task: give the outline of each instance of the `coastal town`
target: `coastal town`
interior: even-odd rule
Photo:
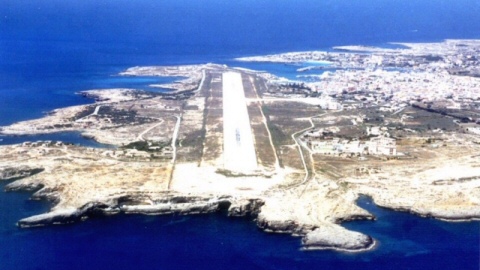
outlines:
[[[79,221],[90,217],[120,213],[165,214],[203,214],[222,211],[233,217],[249,216],[262,230],[301,236],[303,249],[331,249],[354,252],[372,249],[378,243],[370,236],[348,230],[340,224],[348,220],[375,219],[369,212],[357,206],[356,201],[362,195],[370,196],[378,206],[451,221],[480,219],[480,58],[480,40],[447,40],[439,43],[414,44],[410,43],[392,44],[391,48],[356,46],[335,47],[330,51],[299,52],[239,58],[238,61],[279,63],[298,67],[298,80],[288,80],[267,72],[215,64],[133,67],[121,72],[119,76],[145,76],[176,77],[176,82],[151,85],[162,92],[131,89],[96,89],[79,92],[86,98],[94,99],[96,103],[56,109],[43,117],[0,127],[0,134],[7,136],[75,132],[109,146],[104,148],[91,148],[54,141],[29,142],[0,146],[0,180],[15,180],[7,185],[7,190],[34,190],[34,198],[51,200],[55,203],[50,212],[22,219],[17,223],[21,228]]]

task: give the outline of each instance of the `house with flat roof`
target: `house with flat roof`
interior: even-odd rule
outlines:
[[[371,155],[382,155],[393,156],[397,155],[396,148],[396,140],[392,138],[384,137],[375,137],[370,139],[371,140],[367,142],[368,153]]]

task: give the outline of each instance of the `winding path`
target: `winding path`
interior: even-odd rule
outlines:
[[[148,128],[138,135],[136,140],[139,141],[145,141],[145,138],[143,138],[144,135],[162,124],[163,124],[164,120],[159,118],[160,122]]]
[[[305,176],[303,181],[302,182],[295,185],[293,186],[298,186],[304,184],[308,181],[311,180],[312,176],[308,169],[305,159],[302,146],[298,141],[296,137],[297,135],[315,127],[315,126],[312,119],[320,117],[324,115],[328,114],[328,112],[326,112],[315,116],[309,117],[309,121],[311,125],[310,127],[303,129],[292,134],[291,136],[295,143],[299,151],[301,157],[305,172]],[[308,150],[310,155],[312,164],[311,163],[312,168],[312,172],[315,176],[316,175],[314,167],[313,157],[311,152]]]
[[[90,114],[75,120],[75,122],[83,122],[85,118],[86,119],[89,118],[89,117],[98,115],[98,113],[100,109],[103,106],[101,105],[97,105],[93,113]]]
[[[306,183],[310,178],[310,174],[306,164],[304,155],[303,150],[301,145],[298,141],[296,137],[296,135],[306,131],[313,128],[314,126],[314,125],[310,118],[311,127],[306,128],[296,132],[291,135],[291,136],[295,143],[297,147],[301,157],[302,162],[304,167],[305,173],[305,177],[304,179],[299,185]]]

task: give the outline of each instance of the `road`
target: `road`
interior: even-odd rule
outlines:
[[[259,97],[257,89],[256,89],[253,77],[250,77],[250,81],[253,89],[257,98],[259,106],[259,109],[261,113],[263,120],[262,120],[267,132],[269,137],[269,141],[272,148],[272,150],[275,156],[275,167],[277,171],[280,170],[280,164],[277,152],[273,142],[272,136],[270,130],[268,126],[267,119],[264,113],[262,108],[263,100]],[[265,85],[265,90],[266,88],[267,90],[267,86]],[[266,81],[262,82],[265,84]]]
[[[181,116],[174,116],[178,119],[177,120],[173,134],[172,138],[172,142],[171,145],[173,154],[172,157],[172,163],[175,163],[176,159],[176,143],[178,136],[178,134],[180,126],[181,120]]]
[[[91,115],[98,115],[99,110],[101,107],[101,105],[100,105],[96,106],[96,107],[94,111]]]
[[[312,119],[326,115],[329,112],[327,112],[308,118],[311,125],[310,127],[303,129],[292,134],[291,136],[295,143],[299,151],[304,168],[305,172],[305,176],[303,181],[297,185],[294,186],[296,186],[304,184],[312,178],[312,175],[310,175],[310,171],[308,169],[305,159],[302,146],[298,141],[296,137],[297,135],[302,133],[315,127],[315,126]],[[312,163],[311,165],[312,167],[312,171],[315,175],[314,163],[313,162],[313,157],[310,151],[309,152]]]
[[[157,127],[161,125],[164,121],[163,119],[159,119],[160,121],[160,122],[148,128],[138,135],[136,140],[139,141],[145,141],[145,139],[143,137],[144,135],[152,130]]]
[[[301,145],[298,141],[296,137],[297,134],[300,134],[308,130],[313,128],[314,126],[313,122],[310,120],[311,125],[312,126],[296,132],[291,135],[291,136],[295,143],[297,147],[301,157],[302,163],[304,167],[305,173],[305,175],[304,180],[299,184],[303,184],[306,182],[310,179],[310,173],[306,164],[304,155],[303,150]]]
[[[202,88],[206,77],[206,73],[205,70],[202,70],[202,78],[198,87],[196,91],[194,92],[199,92]]]
[[[90,116],[94,116],[98,115],[98,113],[101,107],[102,107],[101,105],[97,105],[93,113],[92,113],[88,115],[83,117],[76,120],[74,121],[77,122],[83,122],[85,118],[86,119],[90,117]]]

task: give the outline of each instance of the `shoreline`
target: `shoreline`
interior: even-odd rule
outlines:
[[[411,101],[413,96],[401,89],[390,95],[385,85],[374,85],[369,91],[349,89],[356,86],[344,85],[345,70],[330,72],[327,79],[332,83],[331,93],[321,93],[310,84],[277,82],[274,75],[213,64],[206,65],[133,67],[121,74],[131,76],[152,76],[191,75],[177,83],[177,92],[163,95],[123,88],[85,91],[81,94],[97,100],[94,104],[56,109],[42,118],[20,122],[2,128],[2,132],[18,134],[74,131],[100,142],[112,142],[116,149],[95,149],[48,142],[39,142],[0,146],[0,174],[5,175],[16,174],[20,177],[6,188],[13,190],[39,188],[31,197],[55,202],[49,212],[20,220],[19,227],[66,223],[82,220],[91,216],[136,213],[149,215],[198,214],[226,211],[228,216],[252,216],[262,231],[300,236],[306,249],[336,248],[358,252],[372,248],[378,243],[369,236],[349,230],[338,224],[359,219],[376,219],[366,210],[359,207],[356,201],[362,194],[368,196],[380,207],[448,220],[479,219],[480,163],[464,153],[480,151],[472,134],[458,132],[458,125],[435,110],[418,110]],[[242,112],[252,136],[247,142],[253,147],[243,159],[253,162],[248,168],[236,167],[231,171],[224,152],[226,142],[235,145],[243,135],[236,126],[227,136],[221,125],[225,117],[235,120],[236,114],[225,114],[224,95],[233,89],[244,93]],[[431,64],[450,56],[451,47],[460,41],[442,44],[411,45],[414,52],[421,49],[442,48],[446,56],[411,56],[423,73],[404,73],[423,85],[431,86],[445,78],[427,75]],[[338,55],[333,65],[343,64],[345,59],[353,59],[346,68],[357,65],[359,69],[349,70],[348,76],[365,76],[377,82],[382,78],[389,82],[391,73],[368,70],[369,65],[392,56],[362,55],[352,54]],[[313,148],[328,142],[325,137],[338,137],[337,143],[344,144],[340,155],[323,155],[324,148]],[[463,102],[470,107],[470,93],[459,87],[454,94],[460,98],[448,98],[440,103]],[[466,87],[477,80],[453,74],[445,75],[461,82],[460,86]],[[332,53],[311,52],[306,55],[284,54],[288,57],[328,57]],[[360,147],[382,148],[382,136],[387,137],[388,151],[373,150],[367,154]],[[235,74],[235,87],[225,81],[225,74]],[[376,138],[362,146],[365,133]],[[439,127],[425,129],[426,123],[438,123]],[[30,169],[43,168],[39,174],[29,174]],[[460,109],[452,114],[466,120]],[[444,185],[436,184],[443,179],[450,180]],[[445,93],[436,91],[437,98]]]
[[[158,205],[149,207],[145,206],[133,206],[109,205],[90,203],[84,206],[80,209],[57,209],[51,212],[37,215],[19,220],[17,224],[18,227],[28,229],[56,225],[62,225],[82,222],[88,219],[95,219],[95,217],[100,215],[106,217],[116,215],[144,215],[148,216],[191,215],[200,215],[221,214],[231,218],[237,218],[242,217],[255,222],[257,227],[266,233],[285,234],[292,234],[292,231],[284,231],[272,230],[267,227],[263,227],[258,224],[257,215],[258,208],[240,210],[235,207],[235,203],[228,201],[235,198],[223,198],[207,203],[197,204],[193,203],[185,207],[178,205],[178,208],[175,204],[169,205]],[[351,253],[355,253],[366,252],[374,249],[377,245],[377,241],[369,236],[366,237],[372,240],[366,247],[353,248],[343,248],[336,246],[330,246],[322,244],[324,246],[318,246],[310,245],[301,249],[305,251],[324,250],[333,250]],[[14,189],[8,189],[7,192],[14,192],[23,191],[36,193],[44,187],[27,188],[25,187],[17,187]],[[37,200],[48,201],[50,202],[59,200],[55,197],[50,197],[46,196],[38,197]],[[300,234],[291,235],[303,238],[310,232],[305,231]],[[221,206],[222,203],[227,203],[231,206],[227,208]],[[351,220],[359,220],[358,216],[354,216]],[[294,229],[302,231],[301,226]],[[12,183],[16,180],[7,180]],[[347,219],[341,223],[350,221]],[[345,229],[340,223],[341,228]],[[366,217],[365,220],[370,220]],[[260,208],[262,204],[260,201]]]
[[[349,254],[353,254],[367,252],[373,251],[378,248],[379,244],[376,240],[372,238],[373,240],[372,244],[367,247],[359,249],[354,250],[335,247],[302,247],[300,250],[307,252],[312,251],[327,250],[331,250],[339,252],[344,252]]]
[[[232,205],[227,198],[217,200],[215,203],[203,204],[194,204],[189,208],[186,209],[181,207],[176,208],[157,206],[150,208],[138,206],[125,207],[121,206],[110,206],[106,208],[102,205],[91,204],[78,209],[67,209],[63,210],[59,209],[45,214],[41,214],[20,220],[17,224],[20,228],[34,228],[55,225],[61,225],[75,223],[83,221],[87,219],[95,219],[95,216],[101,215],[105,217],[121,214],[128,215],[143,215],[156,216],[160,215],[164,216],[173,215],[200,215],[219,214],[226,210],[219,205],[223,202],[228,202]],[[377,248],[379,243],[377,240],[369,236],[373,241],[365,247],[352,249],[335,246],[302,246],[301,251],[332,250],[349,253],[355,253],[368,252]],[[459,223],[478,222],[480,218],[454,219],[446,219],[436,216],[428,215],[424,215],[408,210],[384,206],[376,204],[374,200],[370,198],[377,207],[391,211],[408,213],[423,218],[431,218],[450,223]],[[260,209],[253,209],[239,213],[237,209],[229,208],[225,216],[232,218],[247,217],[251,221],[256,221],[257,219],[255,212]],[[366,221],[375,221],[377,218],[360,217],[353,215],[337,223],[343,228],[342,223],[361,220]],[[7,192],[14,192],[23,191],[36,193],[44,187],[18,187],[15,189],[7,189]],[[263,227],[259,225],[257,220],[256,225],[266,233],[285,234],[292,234],[292,231],[283,231],[273,230],[268,227]],[[58,199],[54,197],[41,197],[35,199],[52,202]],[[293,234],[298,237],[303,237],[309,233]],[[4,180],[12,183],[17,180]],[[296,227],[293,231],[297,230],[302,227]],[[361,196],[366,196],[361,194],[357,199]]]

